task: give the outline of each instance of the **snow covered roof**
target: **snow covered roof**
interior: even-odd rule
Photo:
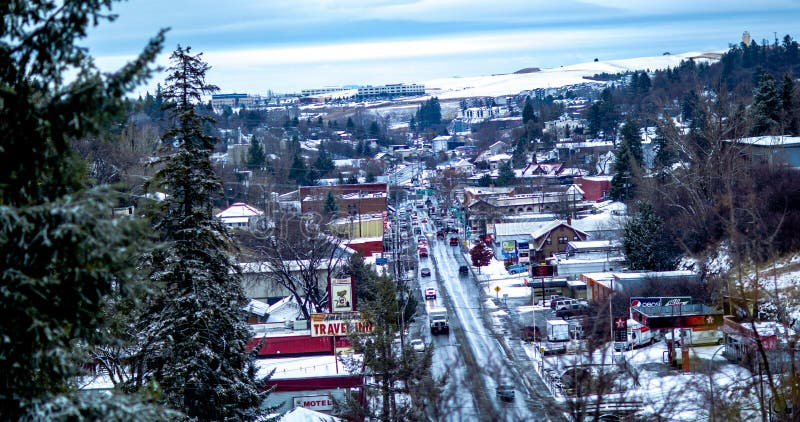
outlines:
[[[261,211],[254,207],[245,203],[234,203],[229,207],[215,216],[218,218],[224,219],[227,221],[228,218],[247,217],[258,216],[263,215],[263,211]]]
[[[724,142],[728,142],[746,144],[756,146],[762,146],[766,147],[777,146],[800,146],[800,136],[787,136],[762,136],[724,140]]]
[[[507,154],[501,153],[502,154],[498,154],[488,157],[487,161],[493,162],[506,161],[511,160],[512,156]]]
[[[341,422],[343,419],[302,407],[295,407],[295,408],[283,415],[277,422]]]
[[[256,315],[263,316],[268,315],[269,305],[259,300],[251,299],[248,304],[245,308],[245,310]]]
[[[276,370],[271,379],[272,381],[284,379],[318,378],[327,377],[348,377],[352,376],[346,369],[342,361],[337,361],[338,357],[331,355],[313,356],[303,357],[259,359],[255,361],[258,373],[257,377],[263,377],[267,375],[274,369]],[[362,355],[353,355],[353,359],[362,359]]]
[[[498,223],[494,225],[494,232],[497,237],[503,236],[528,235],[532,232],[540,231],[542,227],[550,225],[553,221],[535,221],[533,222],[522,222]]]

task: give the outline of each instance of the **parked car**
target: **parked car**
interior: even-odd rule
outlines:
[[[410,343],[413,350],[417,352],[424,352],[425,350],[425,343],[420,339],[412,339]]]
[[[418,254],[420,258],[423,258],[428,257],[428,251],[426,247],[419,247],[418,250]]]
[[[461,265],[459,268],[459,274],[462,275],[468,275],[469,271],[469,267],[466,265]]]
[[[431,272],[430,268],[426,267],[422,267],[420,271],[420,275],[424,277],[428,277],[431,276]]]
[[[459,242],[458,238],[456,237],[451,237],[449,240],[449,245],[452,246],[458,246]]]
[[[523,264],[515,264],[508,267],[507,270],[509,274],[517,274],[524,273],[528,271],[528,266]]]
[[[496,388],[496,392],[497,396],[500,400],[507,401],[513,401],[515,397],[515,388],[513,383],[509,380],[503,380],[498,383]]]
[[[424,293],[426,301],[428,299],[436,299],[437,295],[437,290],[434,288],[430,287],[425,289],[425,293]]]
[[[582,309],[587,306],[587,304],[578,300],[569,298],[559,298],[561,299],[552,300],[550,304],[551,308],[557,311],[566,310],[577,310]]]

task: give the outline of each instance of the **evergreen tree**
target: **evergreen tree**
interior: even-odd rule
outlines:
[[[498,175],[496,181],[497,186],[509,186],[515,184],[516,177],[510,162],[502,162],[498,167]]]
[[[621,132],[621,141],[617,146],[615,152],[614,175],[611,182],[610,197],[615,200],[628,200],[635,195],[635,186],[633,178],[643,161],[643,152],[638,125],[633,120],[628,120],[623,126]]]
[[[329,217],[333,217],[339,212],[339,208],[332,191],[329,190],[326,197],[323,210],[325,214]]]
[[[254,169],[262,168],[266,163],[266,156],[263,148],[261,142],[256,139],[253,139],[250,146],[248,150],[248,159],[247,163],[249,168],[256,168]]]
[[[116,293],[134,294],[136,270],[129,264],[141,239],[133,221],[111,220],[109,209],[115,205],[105,187],[90,187],[86,178],[87,170],[70,148],[71,141],[95,135],[125,108],[124,96],[151,75],[151,66],[163,44],[163,31],[150,40],[140,55],[116,72],[100,72],[86,49],[75,45],[94,24],[109,19],[110,2],[84,1],[11,1],[0,2],[3,19],[0,40],[0,132],[4,135],[0,151],[0,298],[0,420],[82,420],[133,421],[162,420],[175,417],[118,392],[98,394],[76,391],[76,378],[81,372],[81,364],[89,360],[86,349],[112,341],[106,336],[104,308]]]
[[[432,97],[421,105],[418,109],[416,115],[416,123],[417,129],[422,130],[431,128],[441,123],[441,108],[437,97]]]
[[[306,166],[305,162],[299,154],[295,154],[290,168],[288,174],[288,178],[293,181],[298,185],[305,185],[307,182],[307,176],[308,170]]]
[[[797,102],[795,98],[795,88],[793,80],[790,74],[786,73],[784,76],[781,88],[781,114],[783,133],[791,135],[798,135],[800,132],[800,121],[798,121],[798,111]]]
[[[681,252],[668,240],[663,229],[663,222],[655,213],[652,206],[648,203],[639,201],[637,205],[637,211],[625,224],[623,236],[623,247],[629,268],[636,270],[666,271],[675,269]]]
[[[142,367],[148,368],[143,380],[156,382],[162,390],[160,401],[196,420],[251,420],[261,416],[264,380],[257,381],[253,357],[244,350],[252,335],[241,311],[246,304],[240,272],[230,253],[233,243],[225,227],[212,213],[212,199],[223,192],[221,182],[215,174],[210,159],[217,139],[203,132],[202,124],[211,118],[199,115],[194,107],[201,96],[216,91],[216,87],[205,82],[208,66],[199,54],[192,54],[191,49],[178,46],[171,56],[164,94],[170,105],[167,111],[175,124],[163,133],[162,139],[179,143],[176,150],[171,149],[171,142],[166,143],[169,154],[162,160],[164,167],[156,173],[155,182],[169,193],[154,221],[154,228],[164,243],[152,253],[148,260],[151,280],[158,286],[160,292],[149,301],[147,311],[140,316]]]
[[[526,96],[524,106],[522,112],[522,116],[523,124],[527,126],[527,123],[531,121],[535,122],[536,120],[534,110],[530,98]]]
[[[752,134],[756,136],[761,135],[770,135],[779,134],[780,130],[781,112],[781,99],[776,87],[774,77],[765,71],[761,76],[757,87],[754,93],[751,115],[753,120]]]
[[[368,132],[370,137],[373,138],[379,138],[381,133],[380,128],[380,127],[376,121],[372,121],[369,127]]]
[[[355,126],[354,122],[351,117],[348,117],[346,124],[346,128],[347,132],[352,133],[354,130]]]
[[[368,172],[365,177],[365,183],[375,183],[377,179],[375,174],[371,172]]]
[[[327,152],[323,143],[320,147],[318,156],[314,163],[313,167],[315,168],[320,176],[324,176],[334,169],[335,169],[335,165],[329,154]]]
[[[378,276],[373,273],[367,277],[367,295],[358,303],[363,318],[372,324],[373,330],[368,334],[351,334],[350,340],[354,350],[363,355],[363,361],[345,362],[349,370],[359,373],[366,367],[373,376],[375,388],[365,389],[368,400],[358,400],[355,396],[346,395],[346,402],[342,404],[344,415],[349,420],[414,421],[426,419],[426,406],[438,406],[443,382],[431,380],[430,370],[432,359],[432,348],[421,354],[415,353],[407,342],[401,349],[394,346],[397,333],[404,339],[405,334],[400,329],[416,308],[416,302],[406,286],[386,276]],[[410,400],[397,401],[398,393]],[[360,272],[370,271],[365,269]]]
[[[676,131],[672,119],[667,118],[660,122],[659,123],[656,129],[656,135],[653,141],[655,145],[655,151],[654,164],[658,167],[670,167],[677,159],[667,139],[666,132],[674,133]]]
[[[492,186],[494,182],[493,181],[489,173],[485,173],[477,180],[477,185],[481,187],[488,187]]]

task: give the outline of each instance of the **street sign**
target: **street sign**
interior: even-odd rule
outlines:
[[[388,258],[376,258],[375,262],[377,266],[378,265],[386,265],[388,262]]]

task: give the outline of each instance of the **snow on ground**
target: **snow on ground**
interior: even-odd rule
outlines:
[[[679,368],[674,368],[665,362],[666,344],[662,341],[646,347],[621,353],[617,352],[612,354],[608,349],[597,351],[590,356],[586,354],[571,354],[544,356],[540,354],[534,344],[524,343],[525,353],[538,365],[534,365],[553,392],[558,400],[563,401],[568,399],[554,381],[546,375],[551,372],[557,377],[572,365],[590,362],[595,365],[619,365],[624,361],[632,368],[631,373],[636,375],[636,385],[632,376],[625,376],[619,379],[619,384],[630,391],[616,396],[626,401],[636,400],[643,403],[644,413],[657,414],[670,420],[681,421],[693,421],[708,419],[708,400],[705,396],[712,387],[718,393],[717,397],[727,397],[731,400],[757,400],[751,395],[747,394],[746,390],[752,381],[752,374],[743,367],[728,362],[722,355],[723,346],[694,347],[689,349],[692,372],[686,374]],[[578,342],[573,340],[567,350],[577,350],[579,346]],[[660,414],[668,403],[670,415]],[[711,377],[704,369],[713,368]],[[612,400],[615,394],[609,394],[605,400]]]
[[[481,286],[486,289],[486,293],[494,298],[503,298],[505,294],[510,298],[522,298],[531,296],[531,289],[525,284],[529,279],[528,274],[509,274],[502,261],[492,259],[491,264],[480,269],[480,274],[476,271],[474,272]],[[465,254],[465,259],[470,260],[469,254]],[[499,292],[495,289],[499,287]]]
[[[497,96],[515,94],[523,91],[541,88],[554,88],[591,82],[584,78],[603,73],[611,74],[636,70],[653,70],[679,66],[681,61],[693,58],[698,62],[706,62],[714,60],[702,57],[703,53],[695,52],[681,54],[646,57],[607,61],[590,62],[541,70],[537,72],[518,74],[506,74],[486,76],[436,79],[422,82],[425,86],[427,92],[441,99],[450,99],[483,96]]]

